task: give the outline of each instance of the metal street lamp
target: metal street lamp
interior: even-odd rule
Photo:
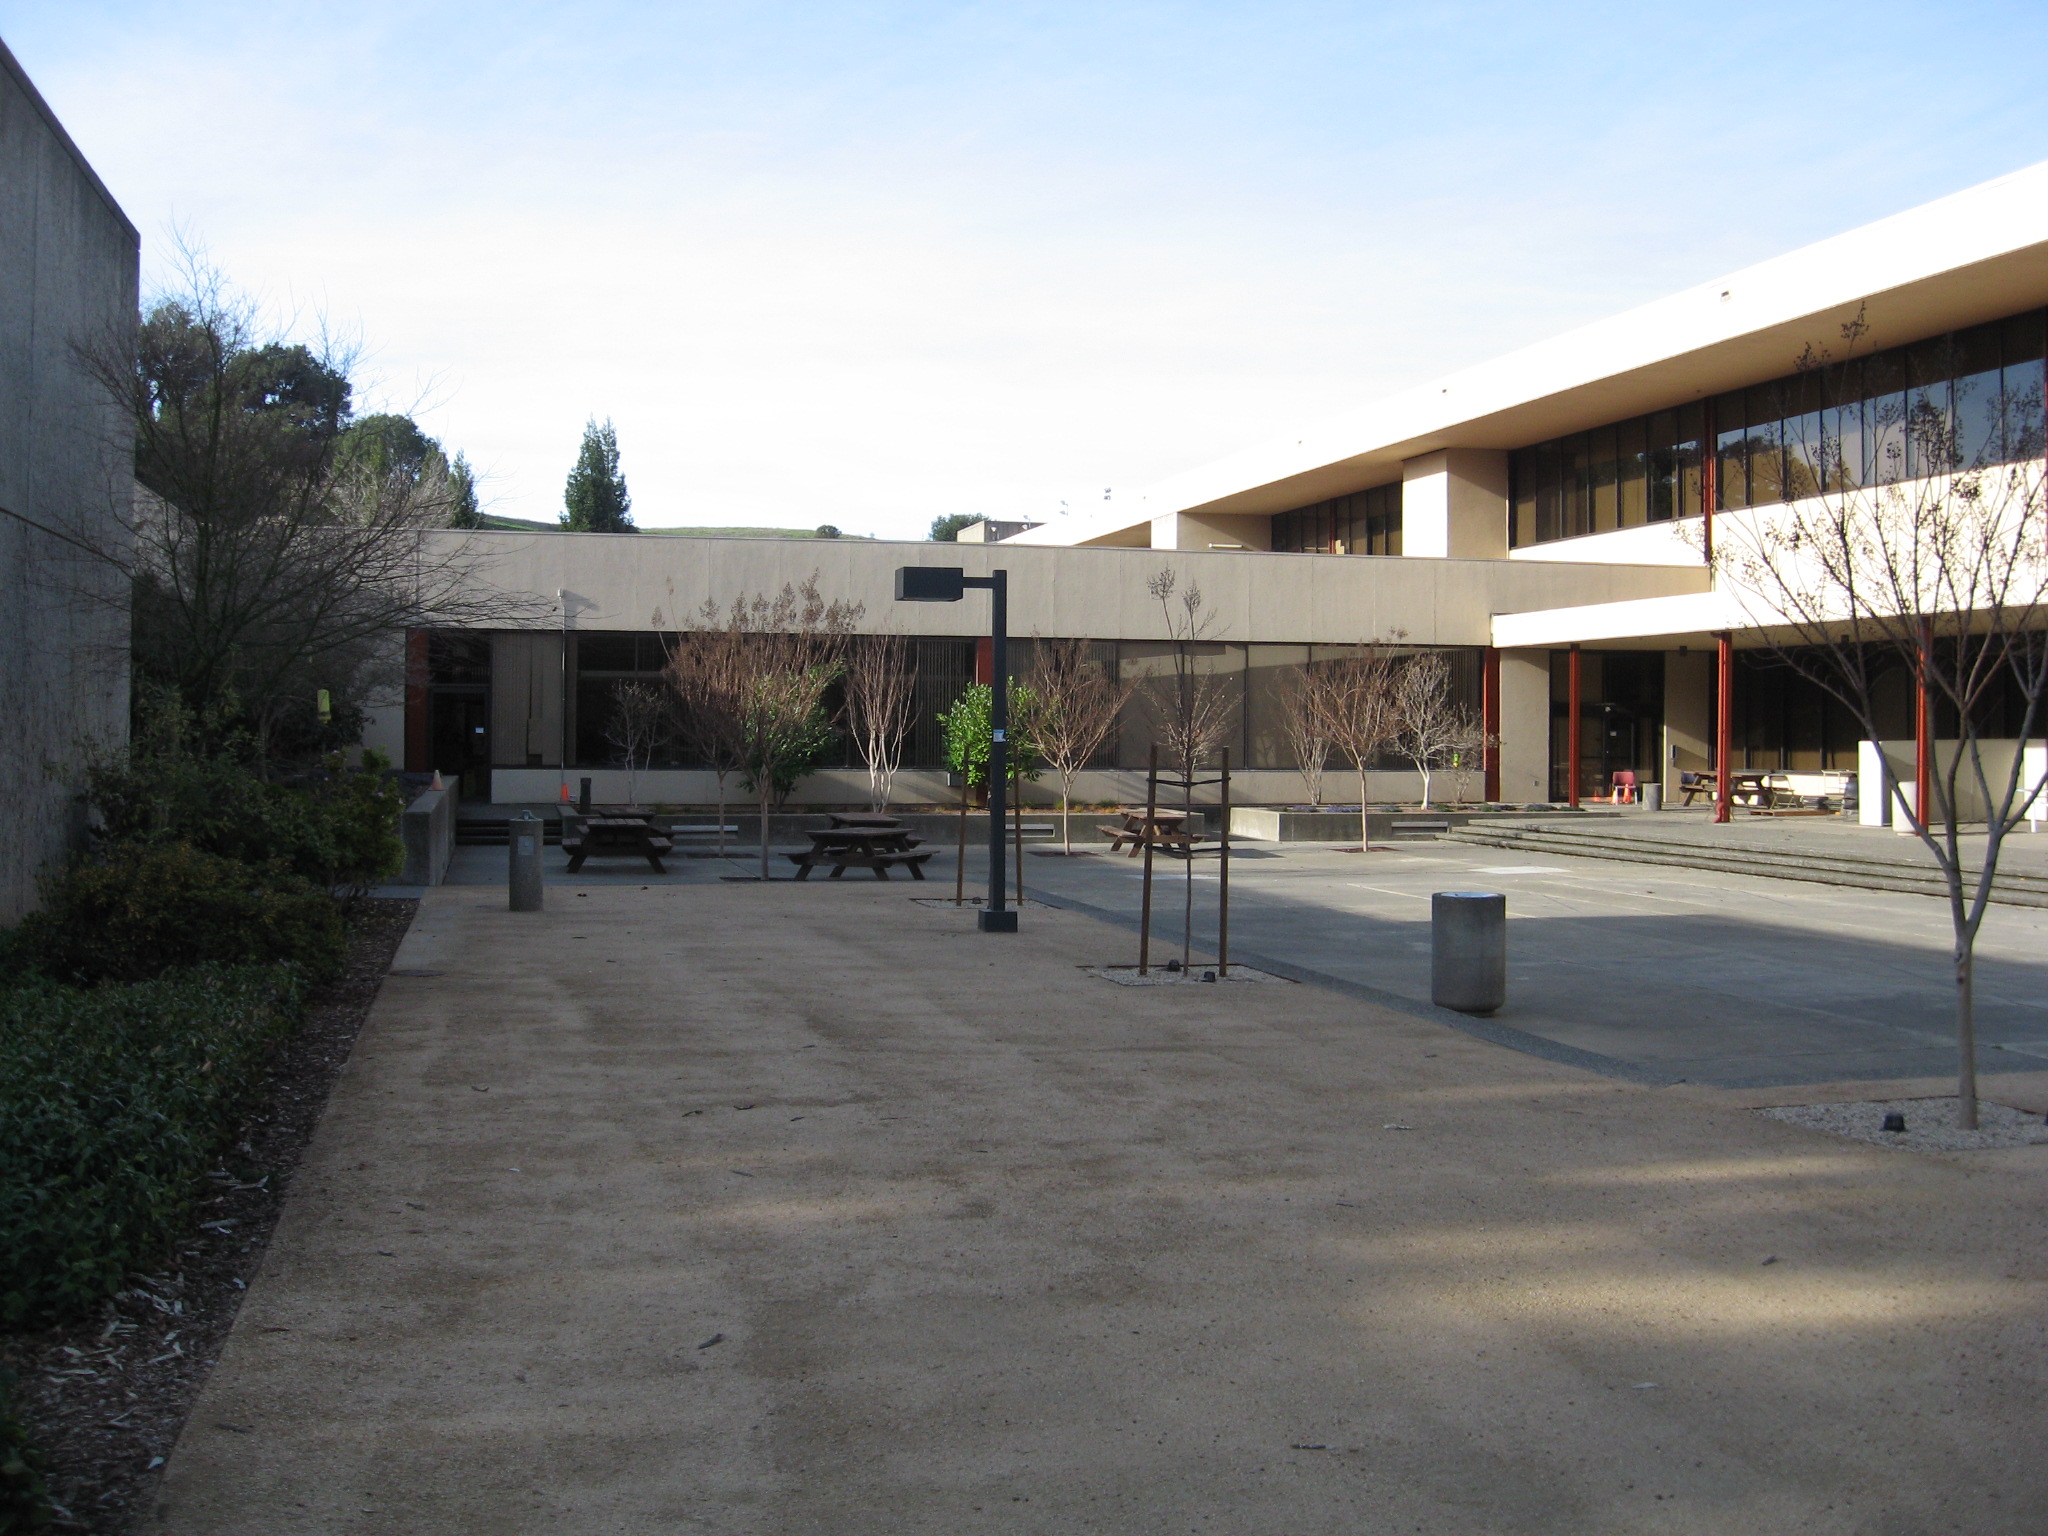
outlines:
[[[992,684],[991,717],[992,738],[989,767],[989,823],[990,837],[989,896],[978,917],[981,932],[1017,932],[1018,914],[1007,906],[1004,826],[1007,759],[1008,676],[1007,671],[1007,572],[995,569],[986,577],[967,577],[961,567],[913,566],[897,570],[895,596],[898,601],[955,602],[962,600],[965,588],[985,588],[991,591]]]

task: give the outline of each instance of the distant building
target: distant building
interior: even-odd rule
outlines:
[[[124,580],[94,551],[118,550],[122,500],[131,493],[131,425],[126,414],[88,379],[73,355],[74,345],[132,335],[137,310],[139,237],[10,53],[0,43],[0,805],[0,924],[11,924],[35,903],[37,874],[67,851],[83,826],[75,772],[87,743],[125,740],[128,716],[127,627]]]
[[[1847,711],[1787,668],[1752,664],[1764,641],[1734,595],[1718,588],[1700,549],[1713,520],[1813,494],[1800,428],[1813,412],[1795,367],[1806,347],[1840,347],[1843,324],[1862,316],[1865,400],[1842,403],[1843,419],[1881,420],[1892,404],[1978,437],[1996,419],[2007,460],[2039,460],[2048,338],[2048,163],[1853,231],[1188,471],[1090,513],[1015,531],[981,523],[957,544],[761,545],[707,539],[649,551],[643,541],[492,536],[502,580],[534,593],[568,592],[559,632],[424,638],[405,747],[415,767],[446,767],[443,743],[467,743],[472,783],[501,800],[551,798],[559,782],[609,762],[603,722],[614,684],[659,669],[663,638],[702,603],[818,573],[826,596],[865,600],[868,622],[915,634],[920,686],[905,797],[943,799],[934,714],[962,683],[987,673],[980,605],[891,604],[890,568],[914,562],[1010,571],[1012,633],[1094,640],[1105,665],[1129,680],[1160,675],[1170,638],[1145,580],[1166,565],[1201,587],[1218,623],[1199,665],[1231,680],[1240,800],[1298,801],[1305,793],[1283,730],[1292,677],[1314,660],[1378,638],[1451,651],[1459,687],[1500,743],[1463,794],[1513,802],[1572,800],[1609,791],[1620,774],[1648,784],[1716,766],[1719,714],[1726,702],[1729,769],[1854,772],[1859,734]],[[1129,797],[1153,735],[1147,712],[1135,707],[1078,792],[1089,799]],[[643,795],[708,800],[710,777],[682,762],[639,780]],[[1900,678],[1878,722],[1885,737],[1914,737],[1911,680]],[[798,801],[859,799],[862,775],[824,773],[798,790]],[[1374,778],[1374,798],[1413,794],[1413,778],[1392,760]]]
[[[967,543],[994,543],[1016,536],[1043,525],[1033,522],[984,519],[959,530],[957,541]]]

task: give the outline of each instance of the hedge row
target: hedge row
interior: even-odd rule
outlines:
[[[292,1028],[301,1007],[302,974],[289,965],[177,971],[143,983],[83,990],[33,980],[0,992],[0,1326],[33,1325],[78,1314],[118,1290],[129,1273],[154,1265],[185,1229],[201,1179],[240,1120],[274,1044]]]

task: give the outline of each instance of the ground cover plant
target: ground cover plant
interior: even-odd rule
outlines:
[[[77,1314],[118,1289],[129,1272],[152,1264],[182,1227],[218,1146],[236,1123],[271,1049],[297,1018],[303,984],[288,966],[190,970],[137,984],[83,989],[30,979],[0,994],[0,1323],[13,1328]]]

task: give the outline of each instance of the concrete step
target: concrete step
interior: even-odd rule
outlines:
[[[1948,892],[1939,872],[1930,867],[1858,855],[1729,846],[1709,847],[1664,839],[1607,832],[1583,833],[1544,828],[1494,826],[1458,828],[1443,834],[1446,840],[1523,852],[1705,870],[1945,898]],[[2028,907],[2048,907],[2048,880],[2033,874],[2005,872],[1995,882],[1990,900],[2001,904]]]

